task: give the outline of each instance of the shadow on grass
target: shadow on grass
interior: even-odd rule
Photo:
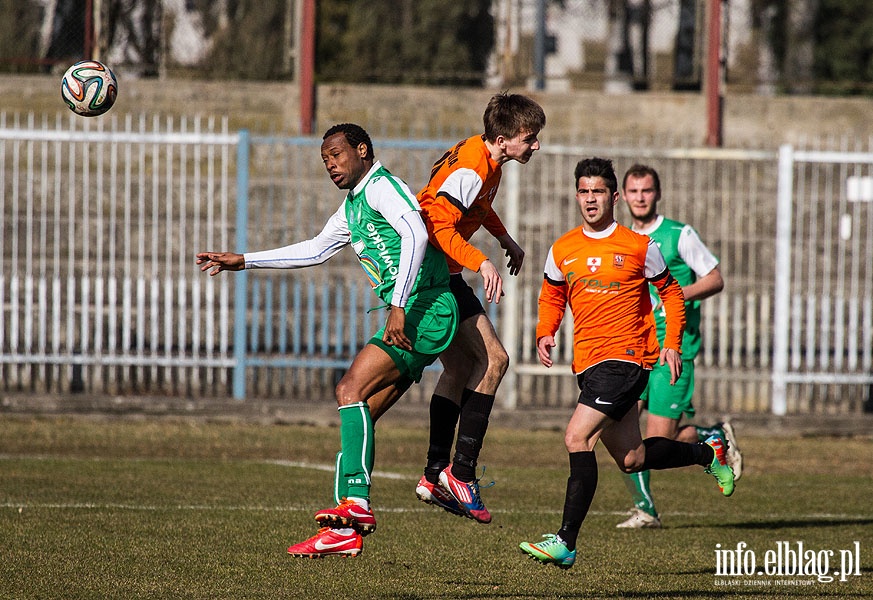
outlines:
[[[815,528],[867,525],[873,525],[873,519],[777,519],[779,520],[726,523],[719,525],[719,529],[737,529],[764,530],[790,528]],[[711,528],[711,525],[691,524],[670,526],[671,529],[682,529]]]

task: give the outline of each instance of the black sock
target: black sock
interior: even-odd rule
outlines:
[[[454,402],[448,398],[434,394],[431,399],[430,406],[429,441],[429,446],[427,454],[427,465],[424,472],[426,479],[431,483],[437,484],[439,473],[450,464],[452,446],[454,441],[456,427],[460,412],[460,407]]]
[[[487,429],[490,415],[494,401],[494,396],[465,389],[462,395],[458,432],[454,458],[452,462],[452,475],[463,482],[473,481],[479,455]]]
[[[561,527],[557,534],[564,542],[569,550],[575,550],[579,530],[586,516],[595,493],[598,479],[598,472],[595,454],[592,450],[582,452],[573,452],[569,454],[570,464],[570,475],[568,479]]]
[[[695,464],[706,465],[710,464],[714,455],[712,449],[704,443],[689,443],[681,442],[662,437],[653,437],[643,440],[646,450],[646,454],[644,464],[640,470],[656,470],[682,467]]]

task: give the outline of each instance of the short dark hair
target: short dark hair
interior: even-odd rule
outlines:
[[[367,154],[365,158],[370,159],[374,158],[374,154],[372,142],[370,136],[361,126],[351,123],[342,123],[334,125],[327,130],[323,136],[323,140],[338,133],[343,133],[347,141],[352,148],[357,148],[359,144],[364,143],[367,149]]]
[[[578,185],[579,179],[583,177],[602,177],[612,195],[617,191],[617,179],[612,161],[604,158],[592,157],[578,162],[574,171],[574,188]]]
[[[513,138],[523,131],[538,132],[545,126],[546,120],[545,113],[539,104],[527,96],[503,92],[492,96],[487,106],[483,116],[485,139],[492,142],[501,135],[507,138]]]
[[[655,169],[647,165],[637,163],[630,167],[625,174],[622,183],[622,189],[625,189],[628,178],[632,177],[637,178],[641,178],[650,175],[652,178],[655,191],[658,198],[660,198],[661,192],[661,187],[659,175]]]

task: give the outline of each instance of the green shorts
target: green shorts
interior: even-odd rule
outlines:
[[[682,365],[682,372],[675,385],[670,385],[670,372],[669,365],[656,364],[650,376],[648,384],[641,397],[648,411],[654,415],[674,419],[680,419],[683,415],[689,419],[694,416],[695,410],[692,404],[692,398],[694,390],[694,360],[683,360]]]
[[[420,381],[424,369],[435,361],[441,352],[447,348],[456,333],[459,321],[457,302],[447,286],[444,290],[426,290],[412,297],[406,307],[405,333],[412,342],[413,349],[409,351],[385,344],[382,338],[384,331],[384,326],[368,342],[383,349],[393,360],[403,376],[414,382]]]

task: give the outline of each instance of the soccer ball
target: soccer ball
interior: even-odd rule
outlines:
[[[117,79],[113,72],[101,62],[88,60],[78,62],[70,67],[63,76],[61,87],[61,95],[63,100],[72,111],[79,115],[89,117],[102,115],[112,107],[116,99],[117,93]]]

